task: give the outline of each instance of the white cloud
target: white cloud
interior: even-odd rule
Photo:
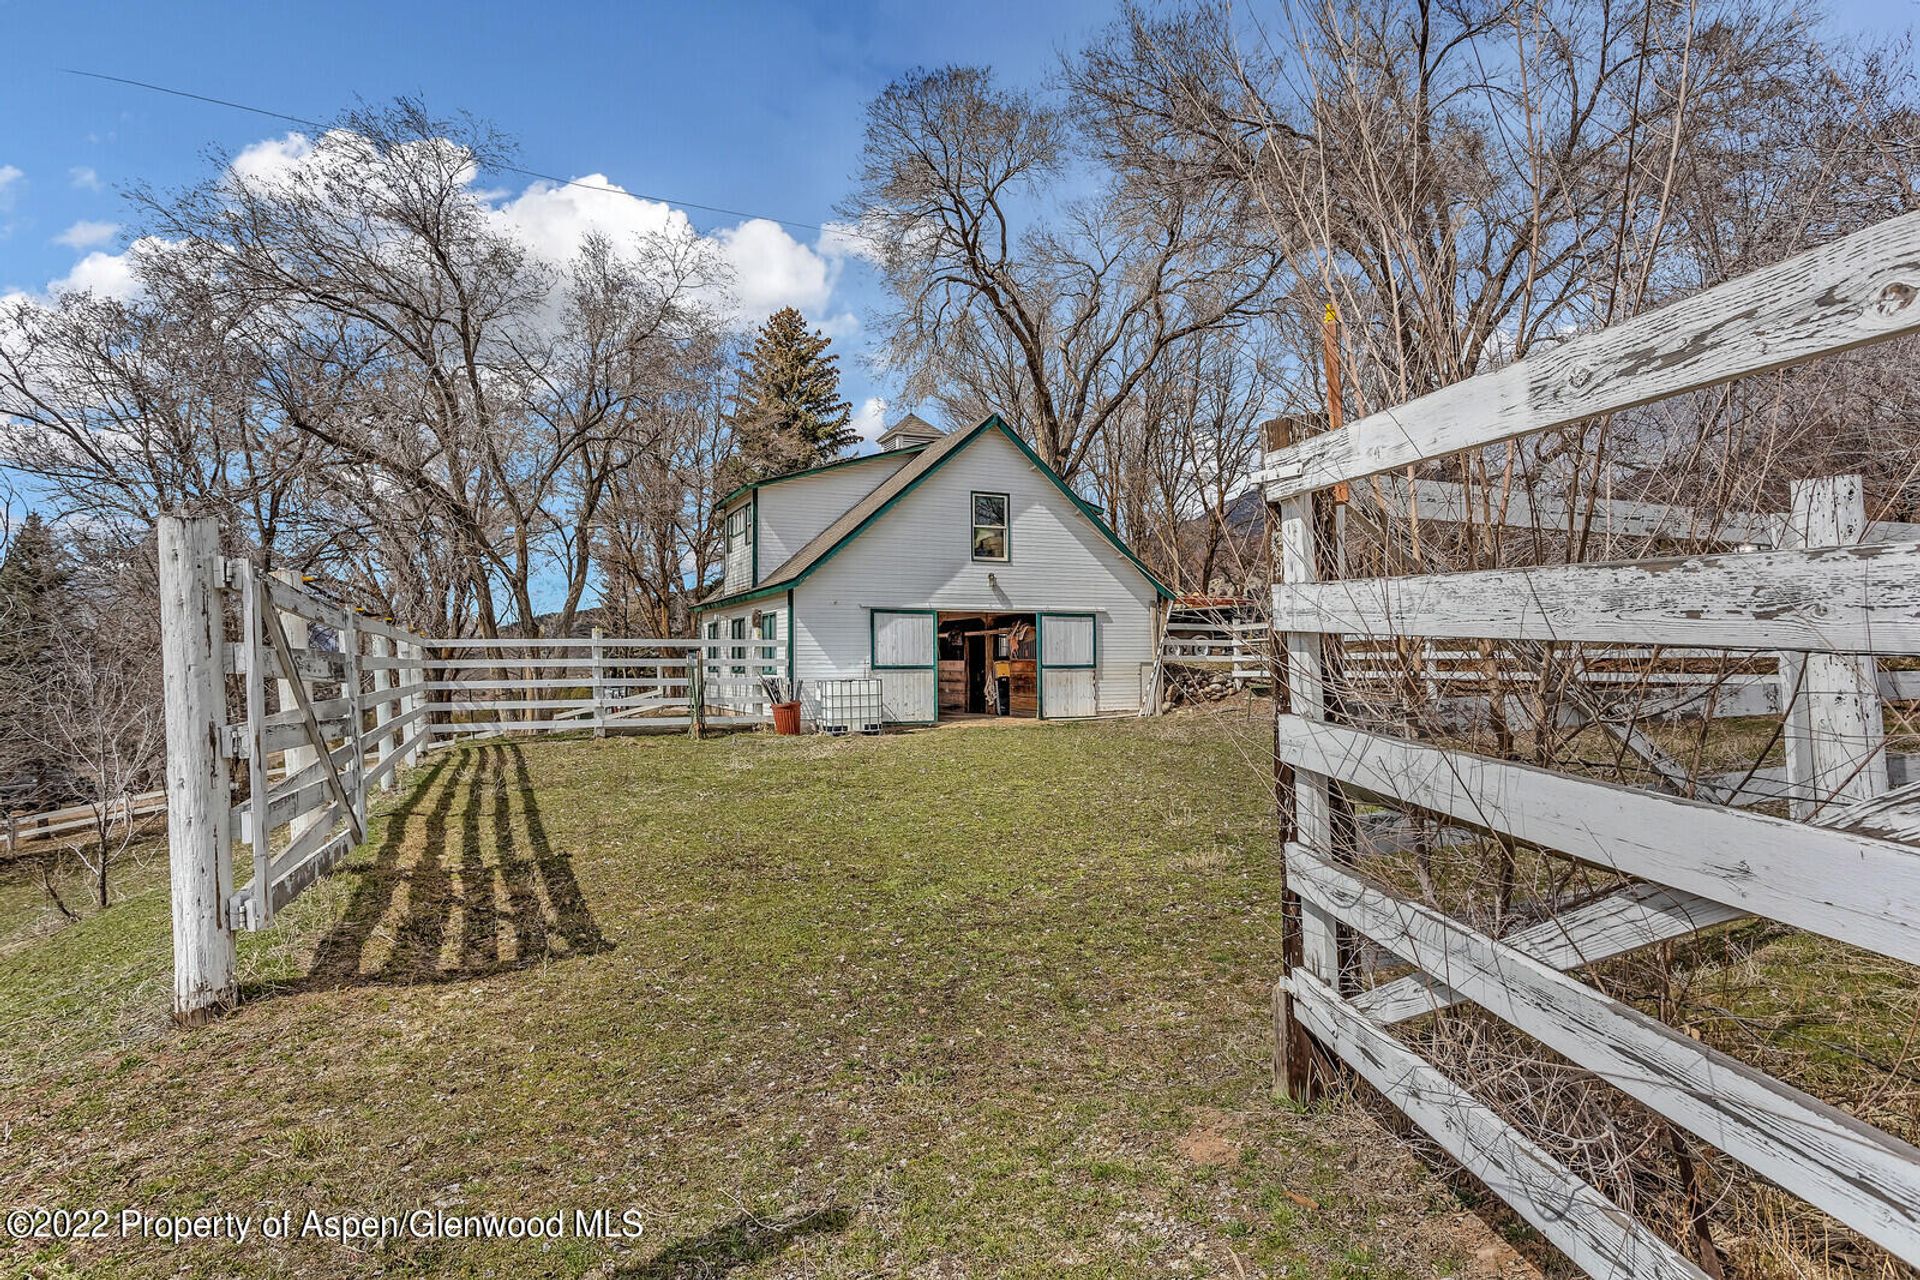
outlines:
[[[245,148],[233,158],[229,166],[230,174],[242,182],[269,184],[285,176],[313,152],[312,142],[305,134],[295,131],[277,139],[264,139]]]
[[[887,401],[878,397],[868,397],[854,414],[851,424],[864,444],[872,445],[886,429]]]
[[[734,227],[718,229],[714,237],[734,270],[737,312],[744,323],[757,323],[784,306],[793,306],[810,315],[820,315],[829,301],[838,271],[834,264],[792,238],[782,226],[766,219],[753,219]]]
[[[847,263],[869,257],[872,248],[849,226],[829,223],[812,244],[803,243],[774,221],[754,218],[703,236],[733,275],[723,302],[736,326],[751,328],[782,307],[795,306],[830,338],[843,339],[859,330],[859,321],[850,309],[835,306],[837,286]],[[670,204],[634,197],[601,173],[583,175],[572,185],[537,180],[516,192],[479,188],[475,171],[466,176],[469,194],[536,256],[558,267],[573,259],[590,233],[600,233],[620,249],[647,235],[692,236],[697,234],[686,213]],[[117,255],[98,250],[120,230],[109,223],[86,220],[69,227],[57,240],[77,250],[93,249],[62,278],[47,285],[49,294],[89,288],[120,299],[139,296],[131,252]],[[250,186],[272,186],[329,156],[336,163],[351,163],[352,146],[322,147],[310,135],[297,131],[253,143],[232,156],[228,180]],[[74,186],[93,189],[100,181],[91,168],[77,167],[69,171]],[[16,167],[0,165],[0,208],[8,186],[25,176]]]
[[[119,231],[118,224],[104,221],[81,220],[76,222],[55,238],[53,242],[77,250],[89,249],[109,242]]]
[[[591,174],[575,180],[583,185],[561,185],[542,181],[531,184],[521,194],[498,205],[496,216],[537,255],[554,264],[563,264],[577,254],[589,234],[598,231],[618,247],[628,244],[636,237],[664,233],[675,235],[691,234],[692,228],[685,214],[666,204],[632,197],[602,174]]]
[[[95,169],[90,166],[73,166],[68,171],[70,185],[76,189],[99,192],[105,188]]]
[[[817,241],[817,248],[826,257],[838,259],[854,259],[877,264],[881,258],[878,240],[865,234],[857,224],[839,221],[824,223]]]
[[[843,337],[858,327],[852,313],[829,314],[844,255],[810,247],[798,241],[776,222],[753,219],[712,232],[708,239],[732,273],[730,309],[735,322],[743,327],[755,326],[784,305],[798,307],[833,337]],[[631,196],[602,173],[576,178],[577,186],[537,181],[497,206],[497,216],[538,255],[557,266],[572,259],[590,232],[600,232],[618,248],[645,234],[693,235],[688,215],[668,204]]]
[[[162,246],[165,242],[152,237],[142,237],[122,253],[114,254],[95,250],[79,260],[65,276],[50,283],[47,290],[49,295],[90,291],[103,296],[126,302],[137,300],[145,291],[136,273],[134,260],[139,252]]]
[[[11,209],[15,198],[16,189],[25,176],[24,170],[10,164],[0,164],[0,210]]]

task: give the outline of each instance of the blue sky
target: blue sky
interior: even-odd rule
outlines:
[[[324,119],[350,101],[416,93],[438,112],[471,111],[518,138],[524,167],[571,178],[598,174],[630,191],[818,224],[828,220],[857,163],[863,104],[888,81],[914,65],[984,61],[1015,83],[1034,83],[1115,13],[1114,0],[975,0],[968,4],[804,3],[417,3],[286,5],[0,3],[0,40],[10,53],[0,85],[0,290],[41,290],[66,276],[110,281],[128,217],[117,187],[143,181],[165,188],[207,175],[210,145],[238,152],[285,136],[291,126],[241,112],[62,74],[70,66]],[[793,301],[838,338],[846,391],[871,434],[888,387],[865,363],[876,282],[859,259],[829,252],[805,228],[739,227],[740,219],[687,209],[693,225],[728,242],[749,312]],[[526,217],[562,240],[583,216],[601,216],[621,198],[570,191],[527,202]],[[1889,35],[1920,18],[1920,0],[1847,0],[1832,11],[1834,23]],[[527,179],[488,174],[486,184],[520,195]]]
[[[568,178],[597,174],[630,191],[818,224],[828,221],[857,164],[864,102],[904,69],[953,61],[989,62],[1015,82],[1035,81],[1114,13],[1107,0],[1036,5],[993,0],[956,6],[858,3],[770,4],[353,3],[321,6],[0,3],[0,42],[9,47],[8,74],[0,79],[0,291],[39,291],[81,267],[81,279],[111,279],[111,256],[125,248],[128,212],[118,188],[137,182],[173,187],[209,174],[208,147],[238,151],[286,135],[293,126],[245,113],[60,73],[72,66],[323,120],[354,100],[418,94],[437,112],[471,111],[519,139],[523,167]],[[860,315],[878,297],[871,271],[856,258],[821,251],[816,233],[799,227],[738,229],[741,219],[685,209],[698,230],[735,237],[739,290],[751,311],[792,300],[835,335],[843,354],[843,391],[869,418],[888,389],[862,361],[869,332]],[[620,198],[570,190],[529,212],[552,223],[621,203]],[[488,174],[484,185],[521,193],[527,178]]]

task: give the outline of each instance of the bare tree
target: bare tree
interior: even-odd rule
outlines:
[[[1282,258],[1265,228],[1252,235],[1242,187],[1130,165],[1109,155],[1105,169],[1085,162],[1099,139],[1098,127],[1066,107],[997,86],[984,68],[950,67],[914,73],[892,83],[869,105],[860,182],[842,208],[878,246],[880,266],[895,303],[887,321],[891,364],[905,372],[909,398],[935,397],[969,418],[991,407],[1014,418],[1046,462],[1071,480],[1153,367],[1191,334],[1248,324],[1261,311]],[[1061,189],[1085,188],[1081,198],[1060,198]]]

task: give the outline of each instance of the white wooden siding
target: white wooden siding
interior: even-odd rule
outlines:
[[[763,578],[771,574],[835,520],[918,455],[911,453],[881,455],[874,461],[833,468],[813,475],[768,485],[759,490],[760,516],[760,565]]]
[[[744,539],[737,540],[727,534],[733,509],[742,512],[750,530],[753,517],[753,502],[751,495],[721,518],[722,535],[726,538],[725,575],[722,590],[723,594],[731,594],[749,589],[754,585],[752,544]]]
[[[1097,712],[1133,711],[1140,707],[1140,667],[1152,660],[1155,593],[1151,584],[1005,437],[990,431],[953,457],[796,588],[795,671],[802,681],[863,675],[871,668],[870,609],[933,608],[946,612],[1082,612],[1098,617]],[[1011,555],[1006,562],[972,562],[970,496],[975,490],[1009,494]],[[925,680],[924,714],[897,718],[932,719],[932,680]],[[900,691],[889,699],[905,701],[907,680]]]

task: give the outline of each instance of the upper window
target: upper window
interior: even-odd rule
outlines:
[[[752,545],[753,524],[749,507],[743,505],[729,514],[727,522],[727,533],[729,545]]]
[[[976,492],[971,495],[972,515],[971,557],[977,561],[1007,561],[1009,557],[1008,524],[1009,500],[1006,494],[982,493]]]

